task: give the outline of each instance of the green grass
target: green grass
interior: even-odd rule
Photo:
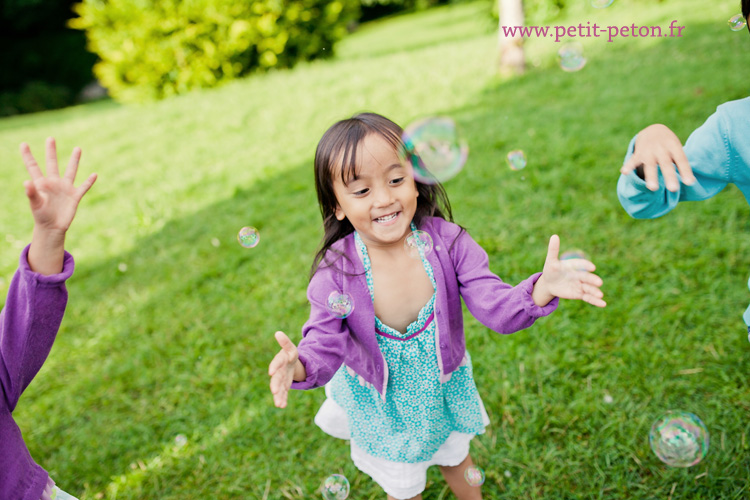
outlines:
[[[472,444],[472,456],[486,472],[485,498],[556,499],[747,498],[750,473],[748,465],[750,389],[746,373],[750,355],[741,316],[750,299],[746,285],[750,267],[748,205],[734,186],[707,202],[681,205],[665,219],[635,222],[620,207],[614,188],[627,143],[638,130],[655,121],[671,126],[683,140],[722,102],[748,95],[750,37],[729,31],[725,21],[739,10],[736,1],[670,0],[656,4],[617,2],[606,10],[580,9],[559,22],[666,26],[674,19],[687,26],[682,39],[584,39],[589,63],[578,73],[563,73],[554,62],[557,45],[548,40],[529,40],[530,72],[510,81],[494,77],[496,36],[483,3],[468,3],[370,24],[340,43],[338,58],[238,81],[217,89],[138,107],[124,107],[108,102],[0,120],[0,161],[4,210],[0,218],[0,296],[5,294],[21,248],[31,236],[31,219],[21,185],[26,175],[16,148],[22,140],[41,158],[44,138],[53,134],[63,155],[77,145],[84,150],[80,179],[94,170],[101,176],[83,202],[66,242],[79,264],[68,285],[71,303],[49,359],[14,413],[33,455],[65,489],[83,499],[317,498],[326,475],[338,472],[350,478],[353,499],[385,498],[381,490],[351,463],[347,444],[323,434],[311,421],[324,397],[323,390],[293,392],[288,409],[274,409],[268,389],[267,365],[277,349],[272,332],[281,328],[297,341],[307,315],[306,278],[322,230],[312,180],[312,159],[317,141],[329,125],[360,110],[375,110],[403,124],[430,114],[445,114],[456,118],[472,148],[465,171],[446,184],[456,218],[490,254],[491,268],[512,284],[541,269],[550,234],[561,234],[563,248],[582,247],[597,265],[609,304],[605,311],[570,301],[523,333],[499,337],[466,315],[466,331],[477,383],[493,424]],[[696,412],[710,429],[712,447],[703,462],[688,470],[666,468],[648,449],[650,423],[670,408]],[[429,473],[425,500],[452,498],[436,468]],[[254,250],[241,249],[234,237],[244,224],[258,227],[261,242]],[[510,149],[524,149],[530,162],[524,171],[512,172],[503,160]],[[173,438],[185,434],[189,444],[177,449]]]

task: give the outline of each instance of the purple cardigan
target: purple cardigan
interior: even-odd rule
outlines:
[[[435,247],[427,258],[433,269],[437,285],[435,312],[437,322],[436,343],[441,382],[446,382],[462,362],[465,352],[461,297],[471,313],[485,326],[499,333],[512,333],[528,327],[539,317],[547,315],[556,309],[559,299],[555,298],[544,307],[536,306],[531,296],[534,284],[542,273],[536,273],[513,288],[489,270],[488,254],[465,232],[460,232],[460,227],[441,218],[425,218],[420,228],[431,235]],[[332,266],[320,266],[311,280],[307,294],[311,307],[310,317],[301,330],[303,337],[298,346],[299,358],[305,367],[307,375],[306,380],[292,383],[292,388],[304,390],[319,387],[327,383],[343,363],[375,387],[384,399],[388,376],[388,368],[377,342],[375,330],[374,309],[367,285],[363,266],[356,249],[353,233],[334,243],[333,248],[344,254],[347,258],[338,258]],[[326,311],[326,300],[332,291],[345,292],[353,298],[355,310],[345,319],[338,319]],[[337,255],[330,251],[327,258],[332,259]]]
[[[47,483],[48,473],[34,462],[25,444],[20,430],[11,415],[21,395],[45,362],[54,341],[67,304],[67,291],[64,283],[73,274],[74,260],[66,251],[62,273],[45,276],[30,270],[27,258],[29,246],[21,254],[20,265],[11,282],[5,306],[0,314],[0,383],[2,387],[2,400],[0,404],[0,500],[39,500]]]

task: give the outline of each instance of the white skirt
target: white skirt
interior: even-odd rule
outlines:
[[[426,486],[426,470],[433,465],[444,466],[458,466],[469,454],[469,445],[474,435],[454,431],[433,455],[430,460],[416,463],[399,463],[372,456],[360,448],[351,439],[346,411],[333,400],[327,384],[325,390],[327,398],[316,415],[314,421],[324,432],[339,439],[350,440],[351,446],[351,458],[358,469],[367,474],[389,495],[397,499],[409,499],[423,492]],[[484,426],[489,425],[490,421],[480,397],[480,405]]]

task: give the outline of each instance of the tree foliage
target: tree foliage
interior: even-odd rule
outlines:
[[[200,88],[213,86],[259,69],[293,66],[296,62],[331,56],[335,42],[345,35],[347,23],[357,18],[359,2],[355,0],[255,0],[250,3],[233,0],[84,0],[73,8],[79,16],[69,22],[71,27],[86,31],[89,48],[101,58],[94,68],[94,72],[113,97],[123,101],[138,101],[162,98]]]

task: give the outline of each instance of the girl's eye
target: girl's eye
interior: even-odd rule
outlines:
[[[400,177],[400,178],[393,179],[390,184],[397,185],[403,182],[404,181],[404,177]]]
[[[369,190],[369,188],[365,188],[354,192],[353,194],[356,196],[362,196],[366,194]]]

